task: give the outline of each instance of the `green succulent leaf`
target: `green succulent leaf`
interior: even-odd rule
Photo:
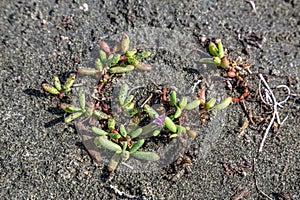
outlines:
[[[92,128],[92,132],[98,135],[103,136],[107,136],[108,134],[109,133],[105,131],[100,128],[98,128],[94,126]]]
[[[101,70],[97,69],[97,65],[96,64],[96,68],[89,68],[79,67],[76,69],[78,73],[88,75],[94,75],[100,72],[100,71]],[[99,61],[100,63],[100,60]]]
[[[130,102],[130,103],[124,105],[124,107],[126,111],[130,111],[130,110],[134,109],[135,103],[134,102]]]
[[[221,66],[221,59],[219,57],[215,57],[214,56],[213,61],[217,66]]]
[[[82,112],[77,112],[73,113],[69,115],[64,119],[65,123],[68,123],[74,120],[79,117],[84,113]]]
[[[122,152],[125,152],[128,146],[128,144],[126,140],[123,145]]]
[[[120,73],[124,73],[129,72],[133,70],[134,70],[134,66],[132,65],[128,65],[124,66],[116,66],[109,69],[109,72],[113,74]]]
[[[134,95],[129,95],[125,100],[124,102],[124,106],[129,105],[127,104],[131,103],[134,98]]]
[[[98,119],[108,119],[109,118],[109,114],[108,116],[107,114],[103,112],[98,110],[94,110],[93,113]]]
[[[133,49],[128,51],[125,53],[125,55],[126,57],[131,58],[137,53],[137,49]]]
[[[98,57],[95,61],[95,71],[102,71],[103,69],[103,65],[100,59]]]
[[[178,104],[179,108],[181,108],[183,110],[187,104],[187,97],[185,96],[183,96],[179,102]]]
[[[101,61],[103,65],[106,65],[107,61],[107,56],[105,51],[101,50],[99,52],[100,57],[100,61]]]
[[[119,61],[121,56],[120,54],[116,54],[113,59],[112,64],[111,62],[111,66],[115,66]]]
[[[177,134],[179,135],[185,132],[186,132],[186,128],[182,126],[178,125],[176,125],[177,129]]]
[[[131,65],[137,65],[139,61],[138,61],[134,58],[133,57],[129,57],[128,59],[127,57],[127,62]]]
[[[112,54],[110,54],[107,59],[107,63],[110,64],[112,63],[114,59],[114,55]]]
[[[135,130],[130,133],[129,134],[130,138],[133,139],[139,136],[139,134],[140,136],[143,131],[143,129],[141,128],[139,128]]]
[[[128,109],[128,114],[132,116],[135,115],[141,111],[141,108],[134,108],[129,110]]]
[[[119,130],[120,130],[120,134],[125,138],[127,137],[127,132],[125,126],[122,124],[121,123]]]
[[[156,153],[152,152],[148,152],[138,151],[134,152],[136,153],[131,153],[131,157],[132,155],[133,157],[141,160],[152,161],[158,161],[160,158]]]
[[[129,152],[131,153],[135,153],[141,146],[142,148],[143,143],[144,145],[145,140],[143,139],[141,139],[139,140],[133,144]]]
[[[210,100],[206,102],[205,107],[208,111],[210,108],[211,110],[212,106],[213,108],[216,102],[216,98],[211,98]]]
[[[217,39],[216,41],[218,48],[218,56],[219,58],[223,58],[224,56],[224,49],[222,44],[221,39]]]
[[[78,107],[76,107],[72,105],[64,103],[61,103],[60,106],[61,109],[68,113],[73,113],[82,111],[82,109]]]
[[[151,55],[151,52],[147,51],[147,52],[140,53],[134,56],[135,58],[135,59],[139,60],[147,58]]]
[[[90,116],[91,118],[94,112],[94,109],[92,108],[87,108],[89,109],[85,110],[84,114],[85,112],[85,115],[89,118]]]
[[[115,128],[116,122],[114,118],[109,118],[107,123],[108,125],[108,129],[110,130],[114,130]]]
[[[173,134],[172,134],[168,137],[170,138],[174,138],[179,136],[179,134],[175,133]]]
[[[118,152],[122,152],[122,148],[117,144],[111,141],[106,138],[104,137],[106,136],[99,136],[94,139],[95,146],[96,145],[100,145],[107,149],[111,151]]]
[[[125,33],[123,33],[123,40],[121,42],[121,49],[123,53],[126,53],[129,49],[130,44],[130,40],[127,34]]]
[[[56,95],[60,93],[55,87],[49,84],[45,83],[43,83],[42,86],[43,90],[51,94]]]
[[[145,112],[150,116],[150,118],[154,119],[158,117],[159,115],[152,107],[146,104],[145,104],[143,108],[144,108]]]
[[[120,105],[123,106],[127,97],[128,92],[129,88],[129,86],[125,83],[121,86],[118,97]]]
[[[64,85],[63,87],[63,90],[66,90],[62,92],[65,93],[67,93],[65,92],[72,87],[74,83],[76,78],[76,74],[71,74],[67,79],[67,80]]]
[[[80,106],[83,112],[85,112],[85,94],[81,88],[79,91],[79,100]]]
[[[182,110],[181,108],[177,107],[176,111],[173,117],[175,119],[181,116]]]
[[[175,91],[172,91],[171,94],[171,100],[172,104],[176,106],[177,104],[177,97],[175,96],[177,96]]]
[[[165,117],[164,124],[166,128],[170,131],[174,133],[176,133],[177,129],[176,125],[175,124],[169,117]]]
[[[116,140],[121,138],[121,135],[118,133],[110,133],[107,135],[111,138],[116,139]]]
[[[228,97],[220,103],[215,106],[215,109],[218,110],[222,110],[228,107],[232,101],[232,98],[230,97]]]
[[[159,135],[161,131],[161,129],[158,129],[153,131],[153,136],[155,137]]]
[[[187,110],[192,110],[198,107],[199,107],[199,106],[201,102],[201,100],[199,99],[197,99],[187,104],[185,108]]]
[[[219,51],[216,44],[214,42],[210,41],[209,46],[208,45],[209,52],[212,56],[217,57],[215,56],[219,56],[219,52],[217,51]]]
[[[55,88],[59,91],[63,90],[62,89],[61,83],[58,76],[54,76],[54,84]]]

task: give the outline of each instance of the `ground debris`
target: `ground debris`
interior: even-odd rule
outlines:
[[[244,135],[245,131],[249,124],[249,120],[247,119],[246,119],[243,124],[241,128],[237,137],[240,138]]]
[[[240,42],[241,42],[244,47],[244,51],[246,54],[250,54],[249,53],[251,46],[253,46],[257,48],[262,49],[262,46],[266,39],[263,37],[258,36],[255,32],[249,31],[243,34],[239,33],[238,34],[238,38]]]
[[[110,187],[115,193],[116,194],[120,196],[121,196],[131,199],[136,199],[137,197],[133,195],[128,194],[119,190],[117,187],[117,186],[110,185]]]
[[[292,199],[290,194],[288,193],[281,192],[273,194],[275,195],[277,199],[287,200],[291,200]]]
[[[228,176],[237,174],[242,177],[246,177],[247,175],[247,174],[246,170],[252,166],[252,163],[248,161],[248,159],[244,156],[242,156],[242,161],[235,164],[229,163],[223,163],[222,165],[225,172],[225,175],[224,173],[222,184],[225,184],[226,181]]]
[[[240,200],[247,196],[249,194],[249,190],[247,188],[243,188],[239,186],[238,186],[235,192],[231,197],[231,200]]]
[[[174,175],[169,179],[172,181],[176,181],[186,173],[186,174],[190,174],[192,172],[190,166],[192,162],[191,157],[190,157],[186,155],[182,156],[180,156],[177,160],[175,164],[177,169],[175,175]]]

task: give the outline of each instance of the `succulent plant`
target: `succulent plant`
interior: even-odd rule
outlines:
[[[112,152],[108,167],[109,172],[116,170],[119,164],[130,159],[136,159],[151,162],[159,161],[160,157],[156,152],[151,151],[147,151],[146,141],[154,137],[160,137],[162,133],[167,135],[170,138],[185,138],[185,134],[194,139],[198,134],[188,126],[180,124],[183,114],[189,114],[194,110],[198,110],[202,109],[206,112],[212,112],[212,114],[229,106],[233,100],[230,96],[220,103],[216,105],[216,99],[212,98],[206,102],[205,95],[205,91],[203,88],[200,92],[199,98],[189,101],[186,96],[180,97],[175,91],[171,91],[169,96],[161,99],[161,106],[171,112],[162,112],[151,107],[151,105],[146,104],[140,107],[136,107],[135,94],[129,94],[129,86],[125,82],[120,88],[118,95],[118,101],[121,114],[129,114],[131,118],[136,118],[139,120],[133,120],[128,124],[119,124],[110,110],[99,106],[102,102],[99,99],[95,102],[87,102],[83,88],[79,89],[78,93],[79,105],[77,106],[65,103],[60,103],[60,108],[70,114],[63,119],[67,123],[79,118],[81,115],[86,117],[80,122],[83,128],[82,122],[89,118],[93,119],[97,118],[101,126],[96,126],[95,123],[89,123],[91,132],[93,136],[93,145],[107,150]],[[127,34],[123,33],[122,40],[112,48],[104,41],[100,42],[99,56],[95,61],[95,68],[77,67],[77,73],[96,76],[99,80],[100,86],[97,87],[95,94],[99,94],[103,85],[110,81],[111,77],[137,69],[146,71],[150,71],[153,67],[141,61],[151,55],[150,51],[140,52],[136,49],[130,49],[130,40]],[[213,58],[208,58],[202,59],[202,61],[211,62],[228,70],[232,64],[226,58],[221,40],[217,40],[209,43],[208,49]],[[72,90],[72,87],[75,81],[76,74],[71,74],[63,86],[57,76],[55,76],[53,85],[45,83],[42,84],[42,88],[51,94],[62,96]],[[150,120],[142,126],[139,124],[141,116]]]
[[[58,76],[54,76],[54,78],[53,85],[47,83],[43,83],[42,86],[43,90],[51,94],[55,95],[59,95],[61,97],[65,94],[71,91],[76,78],[76,74],[71,74],[67,79],[64,85],[61,85],[61,83]]]
[[[62,103],[60,104],[60,108],[66,112],[71,114],[64,118],[64,120],[67,124],[68,123],[76,119],[82,115],[85,114],[86,117],[96,116],[99,119],[108,119],[109,117],[110,116],[103,112],[90,107],[86,108],[86,103],[85,95],[82,89],[80,90],[79,91],[79,95],[78,95],[80,107],[74,106],[70,104]]]

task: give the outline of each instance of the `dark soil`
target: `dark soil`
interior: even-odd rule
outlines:
[[[280,111],[281,117],[290,115],[277,134],[271,131],[267,139],[262,153],[257,158],[257,154],[264,130],[268,126],[267,122],[257,130],[248,126],[243,137],[237,137],[241,127],[247,116],[241,104],[236,103],[228,109],[220,122],[202,127],[202,131],[194,142],[195,147],[207,138],[211,145],[207,147],[205,155],[195,156],[191,165],[192,172],[181,177],[175,181],[169,181],[174,174],[173,166],[167,166],[159,171],[134,173],[120,170],[108,175],[104,164],[95,165],[81,142],[73,124],[63,124],[63,113],[57,108],[58,100],[42,91],[40,86],[43,81],[51,82],[53,75],[58,74],[65,78],[69,72],[92,61],[92,49],[108,36],[120,35],[123,31],[135,36],[130,39],[140,41],[134,44],[145,50],[154,50],[154,55],[146,61],[155,67],[159,64],[172,66],[179,74],[168,74],[175,83],[181,77],[191,84],[211,71],[207,69],[203,73],[199,66],[190,66],[180,55],[197,48],[201,49],[199,38],[204,35],[209,38],[221,38],[231,57],[243,56],[253,63],[250,70],[255,73],[263,73],[268,76],[272,87],[281,84],[288,84],[287,77],[291,77],[291,93],[300,94],[299,78],[300,74],[300,3],[295,0],[255,1],[256,15],[248,1],[121,1],[86,1],[89,7],[88,11],[84,11],[79,8],[81,2],[60,0],[52,1],[11,1],[1,0],[0,5],[0,31],[1,35],[0,52],[0,81],[1,147],[0,162],[0,189],[1,199],[124,199],[132,197],[138,199],[231,199],[239,187],[250,191],[243,199],[267,199],[263,192],[273,199],[300,199],[299,138],[300,122],[300,96],[291,97]],[[250,32],[265,39],[260,46],[251,43]],[[257,89],[259,79],[253,75],[249,80],[250,87]],[[215,138],[209,134],[211,129],[219,131]],[[251,45],[247,54],[242,41]],[[163,35],[169,31],[173,33],[174,38]],[[255,107],[250,100],[246,100],[246,105]],[[221,76],[221,70],[216,70],[215,76]],[[256,171],[252,169],[256,157]],[[224,83],[215,85],[222,87]]]

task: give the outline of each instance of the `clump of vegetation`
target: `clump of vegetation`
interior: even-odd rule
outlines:
[[[160,157],[157,152],[149,151],[145,147],[146,140],[151,140],[154,138],[159,138],[162,132],[170,139],[179,138],[185,140],[188,138],[194,138],[198,135],[186,124],[181,124],[181,118],[193,110],[199,112],[199,114],[208,113],[216,114],[217,111],[224,109],[230,105],[234,98],[228,97],[217,104],[215,97],[206,101],[205,94],[205,89],[201,89],[198,97],[189,101],[187,96],[179,97],[175,91],[168,92],[168,88],[163,88],[162,95],[159,99],[159,103],[160,107],[155,109],[146,103],[141,107],[135,106],[135,95],[128,92],[130,88],[127,84],[123,84],[118,93],[118,103],[121,111],[118,114],[130,116],[130,122],[126,124],[118,124],[113,113],[111,111],[110,102],[105,102],[98,97],[110,95],[103,88],[112,87],[112,80],[119,77],[116,75],[127,73],[135,69],[145,71],[149,71],[153,68],[142,61],[150,56],[151,52],[140,52],[136,49],[130,49],[130,38],[124,33],[121,42],[117,44],[112,48],[103,40],[100,44],[99,57],[95,61],[95,68],[77,67],[77,73],[81,74],[95,76],[98,80],[98,84],[92,96],[94,102],[86,102],[86,96],[83,84],[78,92],[79,105],[75,105],[64,103],[60,103],[60,108],[69,114],[63,119],[67,123],[77,120],[81,123],[89,120],[87,130],[93,133],[93,142],[95,146],[103,148],[113,153],[108,166],[109,171],[114,171],[121,162],[126,161],[131,158],[145,161],[154,162],[158,161]],[[211,42],[209,45],[209,51],[214,59],[201,60],[206,62],[211,61],[229,71],[230,73],[234,71],[234,63],[228,61],[225,55],[221,41],[217,39],[217,44]],[[57,75],[54,78],[54,86],[45,83],[41,84],[43,89],[51,94],[61,96],[72,90],[76,75],[73,73],[62,87]],[[240,77],[236,71],[236,78]],[[95,120],[101,125],[97,126]],[[146,117],[148,120],[142,122]]]
[[[47,83],[43,83],[42,86],[43,89],[47,92],[53,95],[59,95],[57,96],[61,97],[65,94],[71,91],[71,90],[76,78],[76,76],[75,74],[71,74],[68,78],[63,86],[62,86],[58,76],[54,76],[54,78],[53,85]]]

